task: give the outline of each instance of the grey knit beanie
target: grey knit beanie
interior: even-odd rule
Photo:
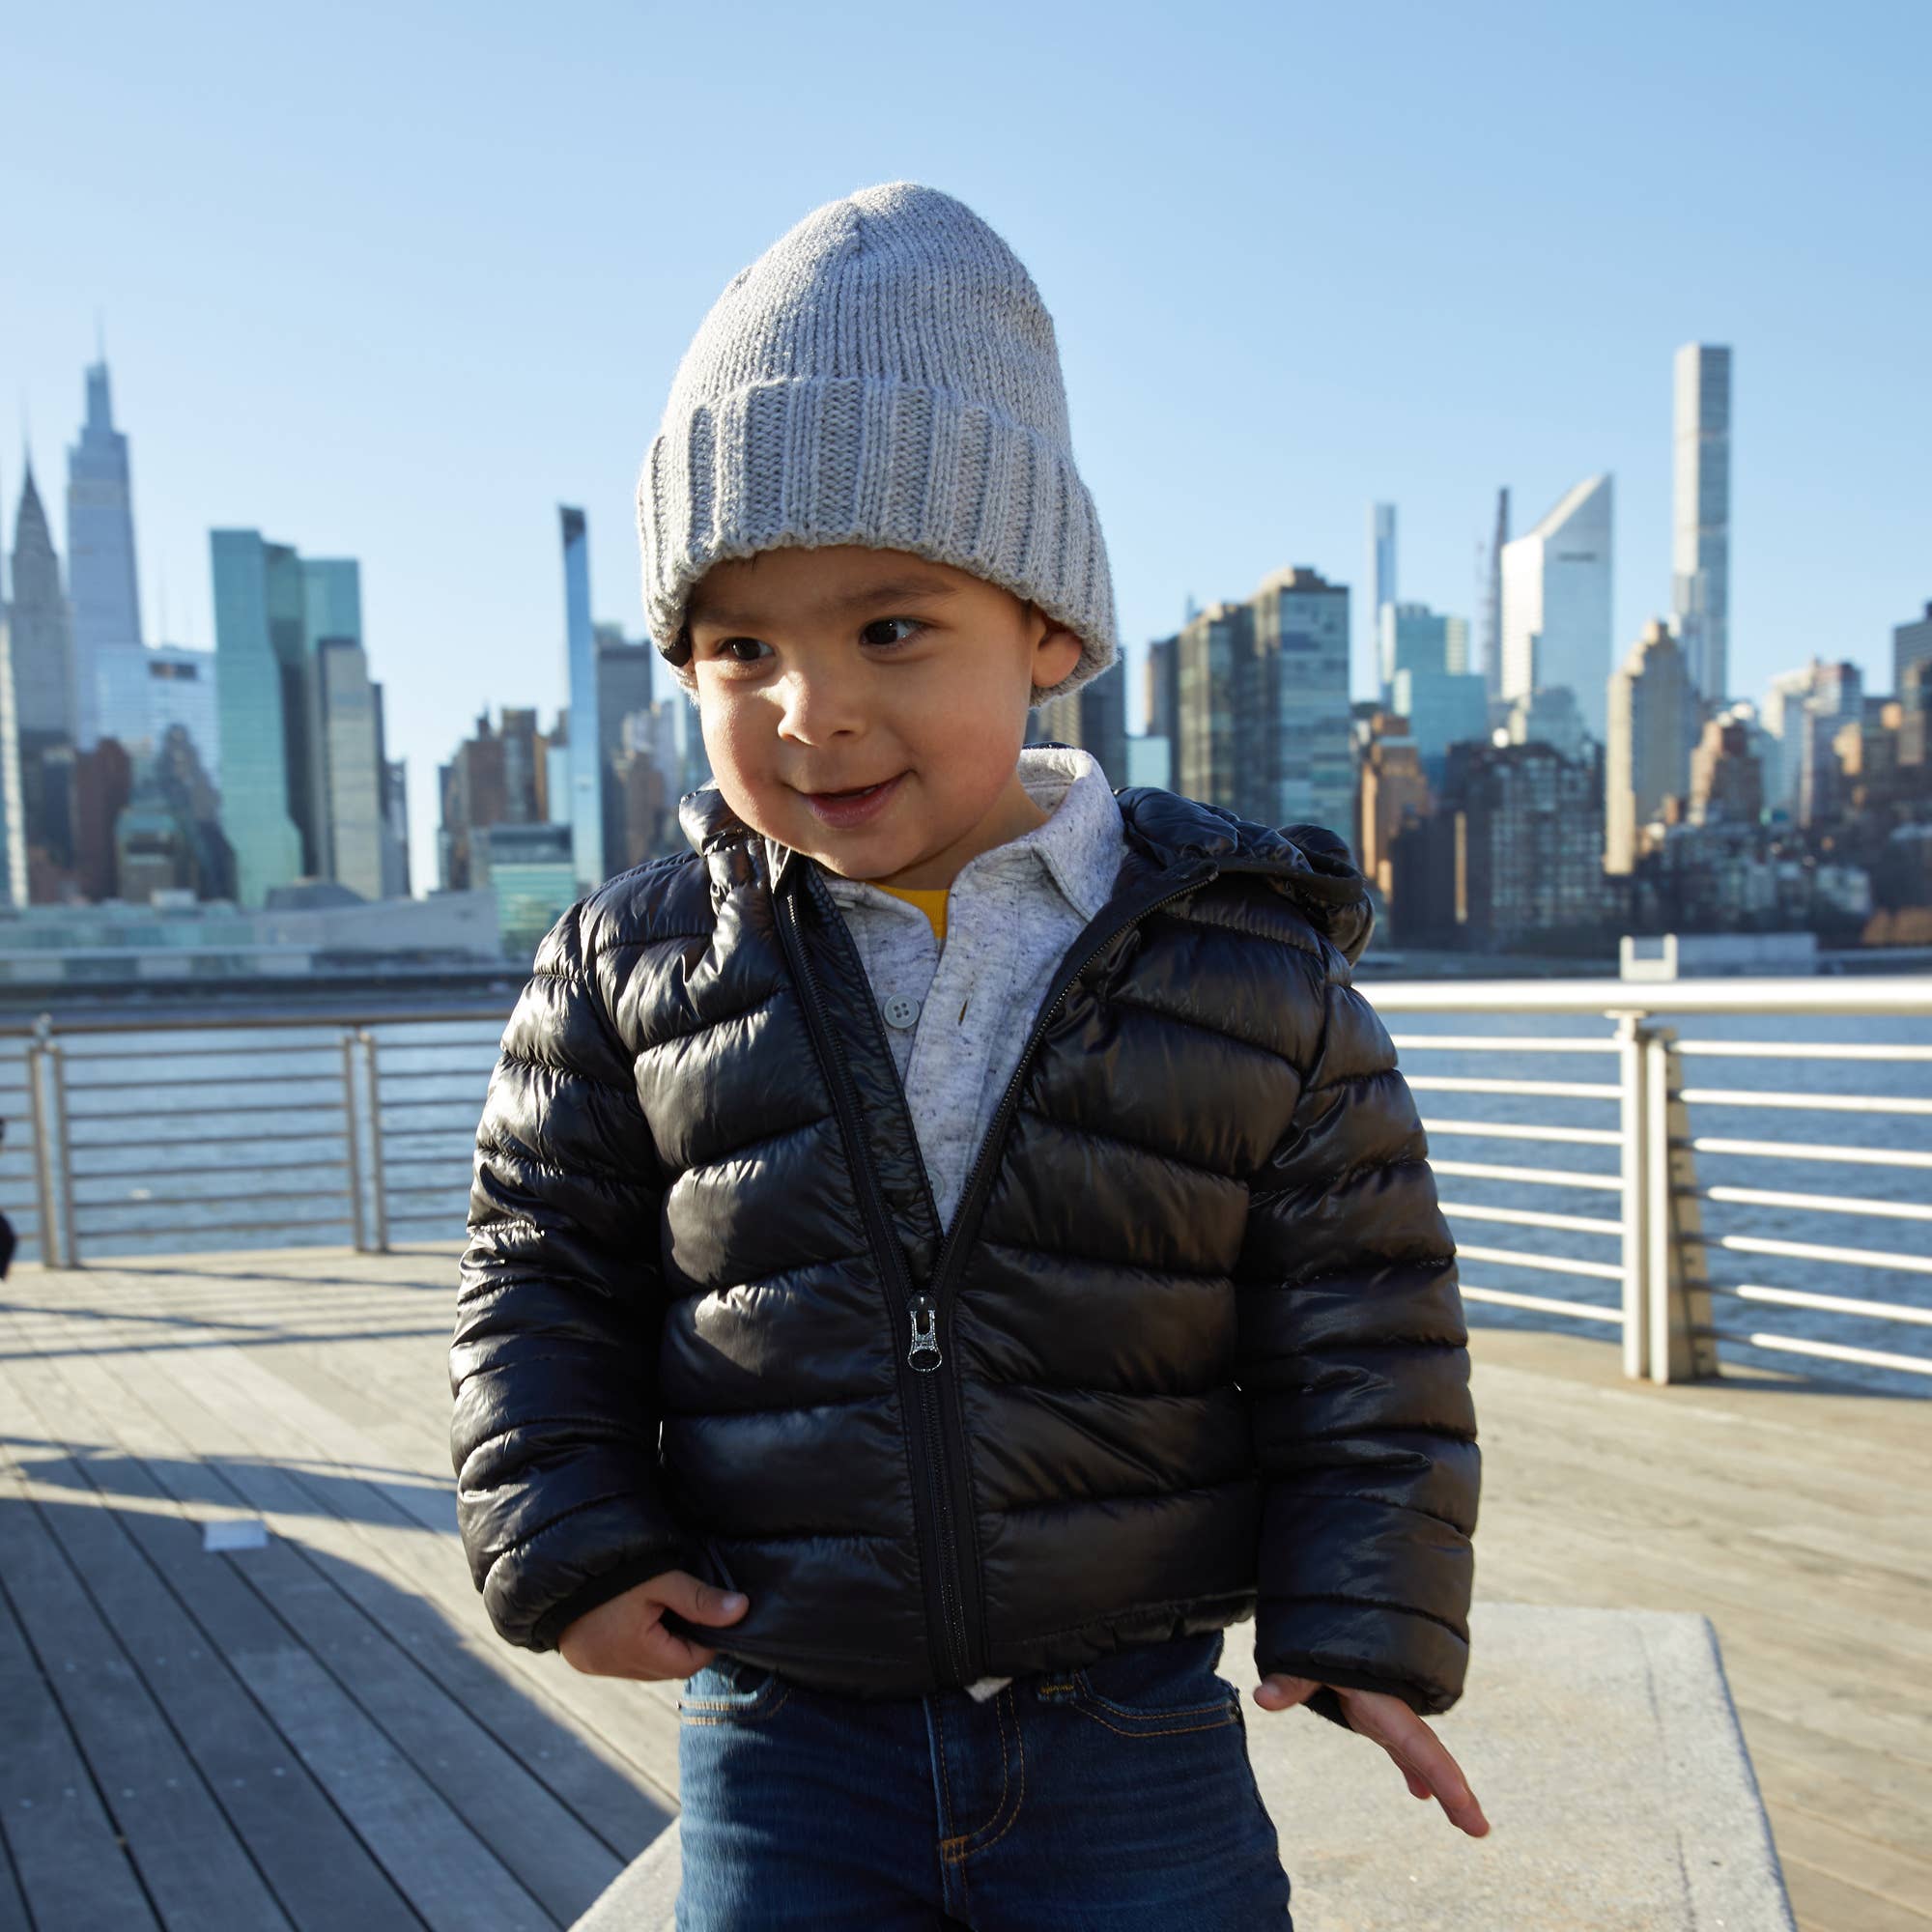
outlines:
[[[955,198],[915,183],[875,185],[815,210],[727,283],[685,353],[639,478],[638,499],[646,614],[656,647],[675,667],[689,663],[683,621],[689,591],[714,563],[776,548],[853,544],[910,552],[950,564],[1027,598],[1084,639],[1075,670],[1034,701],[1067,694],[1114,663],[1118,651],[1110,568],[1094,505],[1075,468],[1053,322],[1025,268],[993,229]]]

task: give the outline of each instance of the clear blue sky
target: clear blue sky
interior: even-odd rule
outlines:
[[[1129,648],[1175,628],[1186,597],[1242,596],[1277,565],[1308,562],[1356,588],[1356,692],[1371,688],[1364,590],[1368,503],[1400,505],[1402,594],[1474,615],[1473,547],[1507,482],[1520,530],[1588,472],[1616,472],[1618,640],[1669,605],[1670,356],[1690,338],[1735,347],[1733,685],[1746,696],[1812,652],[1852,657],[1889,690],[1890,630],[1932,599],[1932,10],[1920,4],[1304,5],[667,6],[587,1],[560,14],[491,4],[132,7],[27,9],[10,21],[0,168],[0,375],[28,412],[40,472],[57,504],[100,310],[122,424],[130,434],[147,635],[178,641],[212,644],[207,530],[233,525],[363,564],[366,637],[410,776],[416,890],[434,881],[435,772],[484,704],[559,704],[564,693],[556,503],[587,509],[597,613],[642,633],[631,495],[676,357],[723,282],[813,205],[871,181],[917,178],[966,198],[1018,248],[1057,318],[1078,459],[1101,509]],[[20,469],[12,436],[0,438],[9,531]]]

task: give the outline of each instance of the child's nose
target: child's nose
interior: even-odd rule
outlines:
[[[780,734],[807,744],[822,745],[839,736],[863,732],[868,721],[868,701],[863,679],[834,674],[815,673],[811,676],[794,675],[781,681]]]

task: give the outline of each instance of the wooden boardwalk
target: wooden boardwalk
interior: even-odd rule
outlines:
[[[676,1690],[589,1679],[500,1643],[487,1626],[454,1536],[445,1361],[458,1249],[447,1243],[379,1258],[317,1249],[157,1261],[65,1275],[18,1266],[0,1289],[0,1932],[385,1932],[388,1927],[497,1932],[567,1926],[675,1810]],[[1714,1621],[1801,1925],[1808,1932],[1932,1932],[1932,1404],[1764,1375],[1665,1391],[1622,1380],[1613,1348],[1595,1339],[1483,1328],[1475,1336],[1476,1396],[1486,1462],[1477,1572],[1481,1599],[1701,1610]],[[220,1525],[261,1520],[267,1547],[219,1550]]]

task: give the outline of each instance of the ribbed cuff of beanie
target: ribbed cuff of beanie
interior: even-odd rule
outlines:
[[[689,591],[714,563],[777,548],[855,544],[912,553],[948,563],[1027,599],[1082,638],[1083,653],[1073,671],[1037,700],[1070,693],[1112,664],[1118,652],[1110,573],[1094,500],[1067,458],[1041,435],[945,390],[867,378],[826,378],[753,384],[698,408],[654,440],[639,481],[639,505],[647,619],[659,650],[676,664],[689,654],[679,641]]]

